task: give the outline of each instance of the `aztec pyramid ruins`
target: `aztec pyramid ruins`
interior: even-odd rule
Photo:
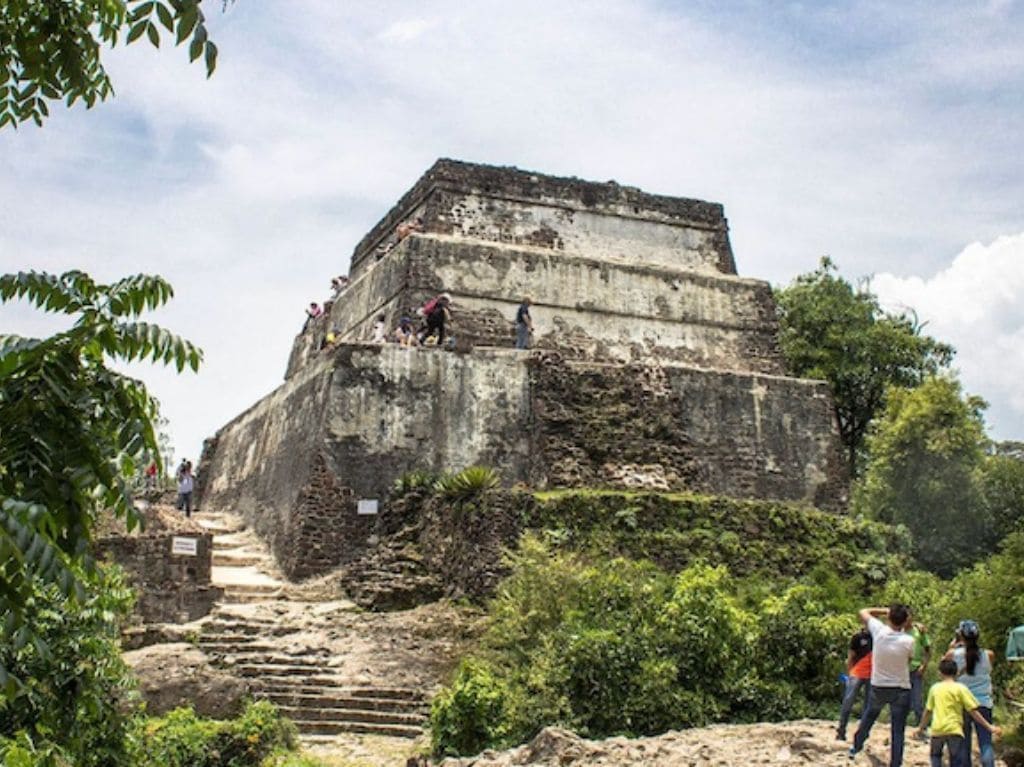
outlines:
[[[697,200],[654,195],[613,182],[599,183],[442,159],[435,163],[353,250],[349,287],[296,338],[283,385],[221,428],[205,445],[199,490],[204,510],[233,509],[267,540],[282,569],[291,577],[311,576],[343,563],[375,543],[388,513],[388,493],[396,478],[411,470],[452,471],[480,463],[497,468],[506,484],[539,489],[566,487],[636,488],[794,501],[834,508],[845,503],[846,483],[830,396],[826,383],[786,377],[777,344],[775,306],[769,284],[737,275],[722,205]],[[453,349],[370,343],[375,319],[383,313],[389,328],[441,291],[451,293]],[[530,351],[514,349],[514,312],[524,296],[531,296],[535,333]],[[398,240],[396,226],[419,216],[424,228]],[[337,333],[340,342],[323,349],[327,332]]]

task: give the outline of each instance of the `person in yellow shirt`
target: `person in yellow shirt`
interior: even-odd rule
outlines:
[[[968,715],[998,738],[1001,734],[1001,729],[990,724],[978,711],[979,703],[967,687],[956,681],[958,669],[954,660],[942,660],[938,667],[943,680],[932,685],[928,693],[924,716],[917,730],[918,737],[924,737],[926,727],[931,720],[930,767],[942,767],[942,755],[944,748],[949,752],[950,764],[954,767],[959,763],[964,742],[964,714]]]

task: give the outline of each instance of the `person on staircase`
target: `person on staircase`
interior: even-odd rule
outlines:
[[[184,459],[177,473],[178,491],[177,509],[186,511],[186,517],[190,517],[192,510],[192,496],[194,488],[194,478],[192,472],[192,463]]]

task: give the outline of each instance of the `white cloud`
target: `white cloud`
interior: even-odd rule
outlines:
[[[429,20],[419,18],[415,19],[406,19],[395,22],[387,27],[377,38],[386,43],[402,43],[411,41],[421,36],[432,28],[436,24]]]
[[[1024,432],[1024,314],[1024,233],[999,237],[989,244],[973,243],[957,255],[948,266],[930,277],[902,277],[887,273],[877,275],[871,283],[884,305],[895,310],[910,308],[916,311],[918,318],[928,323],[925,331],[954,345],[957,350],[956,362],[967,391],[984,396],[991,404],[989,418],[997,437],[1018,439]]]
[[[152,377],[180,450],[194,456],[201,440],[279,382],[306,301],[325,296],[329,277],[344,270],[353,245],[436,157],[447,156],[637,185],[661,193],[708,198],[725,203],[741,273],[781,281],[810,268],[828,252],[850,273],[891,272],[896,258],[905,274],[931,274],[942,268],[933,255],[1022,228],[1024,160],[1015,149],[1023,112],[991,89],[1011,83],[1019,93],[1024,45],[1016,9],[997,4],[998,19],[978,19],[954,3],[937,12],[930,3],[856,3],[824,13],[809,6],[775,27],[776,13],[751,13],[749,4],[714,4],[717,13],[733,13],[727,24],[681,4],[608,0],[569,3],[439,0],[428,7],[392,0],[365,5],[311,0],[298,9],[282,3],[237,3],[209,17],[221,60],[212,79],[181,50],[135,45],[107,57],[119,97],[89,112],[56,110],[45,129],[0,133],[0,269],[82,267],[108,279],[133,271],[156,271],[170,278],[179,294],[160,319],[206,348],[207,362],[198,378]],[[1024,432],[1008,405],[1011,396],[974,387],[993,400],[992,422],[1004,431]],[[828,50],[809,63],[795,25],[816,18],[836,34],[805,36]],[[33,320],[25,308],[0,307],[0,325],[22,327]],[[866,51],[843,49],[846,35],[870,42]]]

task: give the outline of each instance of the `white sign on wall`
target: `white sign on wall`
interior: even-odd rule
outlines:
[[[357,515],[374,515],[378,514],[378,507],[379,503],[377,499],[359,499],[357,505]]]
[[[198,539],[191,537],[172,536],[171,549],[172,554],[188,556],[198,556]]]

